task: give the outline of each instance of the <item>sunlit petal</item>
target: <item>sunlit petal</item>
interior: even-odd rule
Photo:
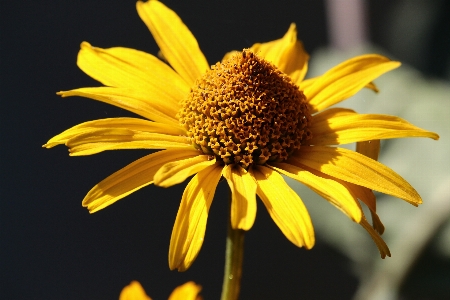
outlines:
[[[97,129],[84,133],[80,134],[70,139],[66,143],[66,145],[69,149],[71,156],[92,155],[103,151],[112,150],[137,149],[162,149],[188,147],[190,148],[191,144],[186,136],[176,136],[151,132],[145,132],[126,129]]]
[[[227,181],[231,191],[232,196],[231,211],[231,224],[233,229],[237,229],[248,230],[252,227],[255,220],[257,208],[256,201],[256,191],[257,185],[255,180],[249,172],[239,166],[228,165],[224,167],[222,174]]]
[[[325,118],[313,118],[312,124],[310,128],[313,138],[307,141],[309,145],[333,145],[346,144],[356,142],[385,139],[412,137],[428,137],[436,140],[440,137],[436,133],[430,132],[415,126],[403,119],[394,116],[377,114],[362,114],[354,113],[352,114],[333,116],[329,115]]]
[[[308,89],[319,79],[320,79],[320,76],[316,76],[318,77],[309,78],[304,80],[299,83],[298,83],[301,89],[301,90]],[[370,89],[376,93],[380,92],[379,91],[378,87],[372,82],[370,82],[364,87]]]
[[[330,108],[328,109],[320,112],[312,116],[312,125],[326,123],[329,118],[334,118],[346,116],[351,116],[355,114],[357,114],[354,110],[346,108]]]
[[[144,3],[145,2],[137,1],[137,10],[139,15],[151,32],[164,57],[170,64],[183,78],[189,86],[193,85],[195,81],[209,69],[209,65],[201,50],[194,36],[174,11],[173,11],[158,1],[151,0]]]
[[[153,183],[153,177],[157,170],[167,162],[193,157],[198,155],[198,151],[180,148],[182,149],[173,149],[163,150],[146,156],[137,160],[106,178],[92,188],[85,197],[82,202],[83,206],[88,208],[89,212],[93,213],[108,206],[139,189]]]
[[[360,186],[356,186],[363,190],[362,191],[361,195],[357,197],[362,201],[369,207],[372,219],[372,226],[380,235],[384,233],[385,228],[383,224],[378,216],[376,212],[376,198],[372,190]],[[370,141],[358,142],[356,144],[356,152],[360,153],[374,160],[378,160],[378,157],[381,145],[380,140],[368,140]]]
[[[195,175],[191,180],[184,191],[172,233],[169,251],[169,266],[171,270],[176,269],[179,271],[184,271],[189,268],[197,256],[203,243],[209,209],[213,199],[216,187],[221,176],[222,168],[218,165],[214,165],[206,168]]]
[[[343,212],[354,221],[359,223],[362,215],[361,210],[357,203],[357,201],[348,190],[346,187],[331,179],[321,177],[301,168],[285,163],[275,163],[271,165],[275,170],[304,184],[320,195]]]
[[[88,42],[81,43],[81,49],[78,55],[77,64],[85,73],[107,86],[127,88],[138,90],[148,91],[150,101],[153,94],[161,95],[173,105],[178,105],[179,101],[189,93],[189,85],[171,68],[153,55],[133,49],[121,47],[116,47],[105,49],[91,46]]]
[[[170,162],[161,167],[155,175],[154,180],[155,185],[163,187],[168,187],[182,182],[191,175],[195,174],[209,166],[210,166],[216,163],[216,159],[208,155],[198,155],[198,156],[182,160]]]
[[[250,170],[257,183],[257,194],[261,199],[268,211],[274,221],[286,237],[299,248],[303,246],[308,249],[312,248],[315,242],[314,231],[309,214],[301,199],[285,182],[281,175],[269,168],[262,166],[257,166]]]
[[[400,66],[400,62],[392,61],[383,56],[373,54],[371,55],[363,55],[350,59],[331,69],[314,81],[314,84],[304,88],[304,92],[314,112],[320,111],[328,107],[352,96],[364,87],[383,74]]]
[[[178,126],[154,122],[136,118],[128,118],[125,117],[121,118],[108,118],[85,122],[72,127],[50,139],[43,147],[50,148],[60,144],[65,144],[72,138],[81,134],[89,133],[94,130],[103,129],[126,129],[137,132],[140,131],[147,132],[151,132],[169,135],[184,135],[186,131]]]
[[[322,177],[329,178],[338,182],[347,188],[347,189],[354,197],[359,199],[365,204],[366,204],[370,211],[372,218],[373,227],[379,234],[383,234],[385,229],[383,224],[378,216],[376,212],[376,198],[372,190],[363,186],[358,185],[338,179],[334,177],[325,174],[318,171],[314,171]]]
[[[87,122],[77,125],[52,138],[44,147],[50,148],[59,144],[65,144],[69,149],[71,156],[91,155],[108,150],[133,149],[162,149],[171,148],[190,147],[191,143],[185,136],[179,135],[182,131],[180,127],[133,118],[112,118],[110,119],[104,119]]]
[[[163,95],[158,94],[158,90],[147,91],[145,90],[138,90],[127,88],[103,87],[95,87],[93,88],[83,88],[66,91],[62,91],[57,94],[63,97],[76,96],[86,97],[116,106],[132,112],[154,121],[174,125],[178,125],[178,120],[176,116],[179,106],[172,103],[172,100],[168,101]]]
[[[342,180],[366,187],[370,189],[395,196],[404,200],[416,206],[423,202],[414,188],[406,181],[391,169],[384,165],[361,154],[346,149],[340,148],[317,146],[312,147],[304,146],[288,160],[288,163],[301,167],[306,166]]]
[[[253,45],[250,49],[256,53],[277,66],[280,70],[289,75],[293,82],[299,84],[305,76],[308,69],[308,64],[309,56],[304,49],[302,43],[297,40],[297,32],[296,25],[292,22],[286,34],[280,39],[264,43],[258,43]]]

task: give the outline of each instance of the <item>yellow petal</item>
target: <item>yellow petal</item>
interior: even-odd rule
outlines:
[[[153,0],[145,2],[137,1],[137,10],[139,15],[151,32],[164,57],[181,77],[191,86],[195,83],[195,80],[201,77],[209,68],[209,64],[199,47],[195,38],[176,13],[158,1]]]
[[[216,159],[208,155],[198,155],[198,156],[178,161],[169,162],[160,168],[154,177],[154,184],[163,187],[168,187],[182,182],[191,175],[195,174],[209,166],[210,166],[216,163]]]
[[[251,175],[251,174],[241,167],[237,166],[228,165],[224,167],[222,174],[227,181],[232,194],[231,213],[231,224],[233,229],[237,229],[248,230],[252,227],[255,220],[257,208],[256,201],[256,191],[257,185],[255,180]]]
[[[123,288],[120,294],[119,299],[120,300],[151,300],[151,299],[145,292],[145,291],[139,282],[135,281],[132,281],[129,285]]]
[[[333,118],[352,115],[356,114],[355,110],[344,108],[332,108],[325,110],[312,116],[312,125],[319,124],[327,122],[328,119]]]
[[[136,118],[108,118],[85,122],[72,127],[50,139],[43,147],[50,148],[60,144],[66,144],[71,139],[79,135],[88,133],[96,130],[107,129],[118,129],[129,130],[135,132],[150,132],[176,136],[179,135],[185,135],[185,130],[177,126],[149,121]]]
[[[272,167],[277,171],[304,184],[328,201],[343,212],[355,222],[359,223],[361,219],[362,213],[357,201],[348,190],[345,186],[331,179],[321,177],[301,168],[285,163],[274,163]]]
[[[200,153],[197,150],[183,149],[173,149],[163,150],[146,156],[132,163],[111,175],[93,187],[88,193],[82,201],[82,205],[88,208],[89,212],[93,213],[108,206],[139,189],[153,183],[153,176],[159,168],[168,162],[196,156]]]
[[[269,168],[262,166],[257,166],[249,170],[257,182],[257,194],[265,205],[271,217],[286,237],[298,247],[304,246],[308,249],[312,248],[315,242],[314,231],[309,214],[301,199],[285,182],[281,175]]]
[[[400,62],[391,61],[387,58],[379,55],[361,55],[346,61],[328,71],[314,81],[314,84],[304,88],[304,92],[312,108],[312,112],[320,111],[330,106],[348,98],[355,94],[362,88],[370,83],[375,79],[385,73],[400,66]]]
[[[309,89],[316,81],[316,80],[320,79],[320,76],[316,76],[318,77],[309,78],[300,82],[296,83],[300,86],[301,90]],[[380,92],[376,85],[372,82],[370,82],[364,87],[372,90],[376,93]]]
[[[77,64],[85,73],[107,86],[128,88],[153,93],[154,89],[157,95],[163,95],[165,99],[175,105],[189,93],[190,87],[174,70],[153,55],[133,49],[120,47],[105,49],[94,47],[84,41],[81,45],[81,49],[78,55]],[[153,94],[149,94],[149,99],[151,99]]]
[[[356,152],[360,153],[374,160],[378,160],[378,156],[380,151],[380,140],[367,140],[369,141],[357,142],[356,147]]]
[[[148,132],[137,132],[125,129],[97,129],[77,136],[69,140],[66,144],[69,149],[71,156],[79,156],[96,154],[103,151],[112,150],[137,149],[163,149],[187,147],[191,148],[191,144],[187,138],[183,136],[177,136]]]
[[[378,87],[372,82],[368,83],[365,87],[366,88],[368,88],[372,90],[376,93],[380,92],[379,91]]]
[[[421,198],[412,186],[395,172],[386,166],[361,154],[346,149],[340,148],[317,146],[309,147],[305,146],[288,159],[288,163],[293,164],[300,167],[305,166],[324,173],[336,178],[358,185],[403,199],[408,202],[416,206],[422,203]]]
[[[127,110],[142,116],[148,119],[158,122],[175,125],[180,124],[176,116],[179,106],[178,104],[174,104],[172,100],[169,100],[162,95],[158,95],[158,90],[149,90],[149,91],[126,88],[102,87],[96,87],[94,88],[83,88],[67,91],[63,91],[56,93],[62,97],[77,96],[86,97],[113,105]]]
[[[48,144],[43,146],[51,147],[59,143],[65,143],[70,149],[71,155],[89,155],[101,152],[107,150],[130,149],[160,149],[171,148],[190,147],[191,145],[187,137],[178,135],[170,135],[172,134],[180,134],[181,128],[164,124],[158,123],[132,118],[113,118],[83,123],[71,128],[50,140]]]
[[[305,79],[299,83],[298,84],[301,90],[303,91],[308,89],[321,77],[319,76],[317,77]]]
[[[370,210],[372,221],[372,226],[375,231],[379,234],[381,235],[384,233],[385,229],[385,228],[379,217],[375,211],[371,210]]]
[[[369,189],[365,187],[338,179],[330,176],[329,178],[332,178],[346,187],[350,192],[353,196],[359,199],[369,207],[369,209],[376,211],[376,198],[372,190]],[[323,174],[323,176],[329,176],[325,174],[321,172],[315,171],[321,174]]]
[[[277,66],[280,70],[289,75],[293,82],[299,84],[305,76],[308,68],[309,55],[305,51],[301,42],[297,40],[297,32],[296,25],[292,23],[286,34],[280,39],[265,43],[260,43],[254,44],[251,48],[251,50]]]
[[[365,204],[366,204],[370,211],[372,218],[373,227],[379,234],[383,234],[384,230],[384,226],[376,213],[376,198],[372,190],[365,187],[354,184],[349,182],[343,181],[327,175],[317,171],[316,172],[322,175],[319,176],[323,176],[328,178],[332,178],[347,188],[354,197],[359,199]]]
[[[194,283],[194,282],[190,281],[174,289],[174,290],[169,297],[168,300],[194,300],[198,299],[198,295],[200,292],[202,288],[201,286]]]
[[[359,187],[362,189],[363,195],[358,198],[366,204],[369,208],[371,213],[372,221],[372,226],[380,235],[384,233],[385,228],[380,219],[376,213],[376,198],[372,190],[364,187]],[[368,140],[370,141],[357,142],[356,147],[356,152],[360,153],[374,160],[378,160],[378,157],[380,149],[380,140]]]
[[[197,256],[203,242],[209,209],[213,199],[216,187],[221,177],[222,167],[218,165],[214,165],[206,168],[195,175],[191,180],[184,191],[172,233],[169,251],[169,266],[171,270],[178,269],[178,271],[184,271],[189,268]]]
[[[384,241],[381,237],[370,225],[365,218],[363,218],[360,223],[363,228],[368,232],[375,243],[376,244],[379,251],[382,259],[383,259],[387,256],[391,257],[391,254],[388,247]]]
[[[372,140],[398,138],[413,137],[427,137],[435,139],[440,137],[435,133],[421,129],[398,117],[378,114],[360,114],[354,113],[352,114],[333,116],[330,115],[326,118],[313,118],[312,124],[310,128],[313,138],[307,141],[309,145],[335,145]]]

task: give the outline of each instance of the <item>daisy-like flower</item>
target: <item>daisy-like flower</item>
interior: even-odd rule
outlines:
[[[170,295],[168,300],[201,300],[202,298],[199,294],[201,290],[201,286],[198,285],[191,281],[177,287]],[[129,285],[123,288],[119,296],[119,300],[152,300],[146,293],[141,284],[137,281],[132,281]]]
[[[62,97],[82,96],[108,103],[128,110],[144,118],[114,118],[97,120],[79,124],[50,139],[45,147],[64,144],[70,148],[70,155],[89,155],[107,150],[128,149],[165,149],[141,158],[106,178],[91,189],[81,203],[92,213],[102,209],[143,187],[153,183],[166,188],[182,182],[194,174],[183,194],[170,241],[169,256],[169,269],[187,270],[197,256],[203,242],[209,209],[219,180],[225,178],[232,192],[231,223],[233,229],[250,230],[256,217],[256,194],[261,199],[275,223],[294,245],[310,249],[315,243],[313,227],[308,212],[299,196],[286,184],[281,173],[305,184],[366,229],[376,242],[383,258],[390,253],[381,236],[383,227],[376,213],[376,203],[372,190],[392,195],[415,205],[423,202],[414,188],[392,170],[370,157],[380,139],[408,137],[426,137],[438,139],[438,135],[417,127],[398,117],[378,114],[361,114],[349,109],[329,107],[350,97],[365,87],[378,91],[372,81],[384,73],[398,67],[400,63],[376,54],[358,56],[341,63],[321,76],[305,80],[309,58],[298,39],[294,23],[280,40],[253,45],[250,49],[228,53],[222,61],[210,67],[192,34],[176,14],[159,1],[137,2],[137,13],[149,28],[169,66],[153,55],[123,47],[104,49],[93,47],[86,42],[82,43],[77,62],[81,70],[106,86],[58,92]],[[371,209],[373,226],[369,224],[364,215],[359,200]],[[356,142],[360,146],[357,152],[334,146]]]

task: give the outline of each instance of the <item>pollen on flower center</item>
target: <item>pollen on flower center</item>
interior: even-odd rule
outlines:
[[[202,150],[205,154],[212,155],[226,164],[238,164],[247,169],[251,164],[263,164],[269,161],[285,161],[291,153],[301,147],[302,142],[312,137],[309,128],[311,118],[304,94],[291,80],[288,76],[271,64],[249,50],[245,50],[214,66],[196,82],[189,95],[182,103],[182,108],[178,115],[181,124],[187,131],[195,147]]]

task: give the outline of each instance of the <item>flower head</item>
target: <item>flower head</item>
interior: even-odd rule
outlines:
[[[225,165],[234,164],[246,169],[253,165],[263,165],[267,162],[283,161],[311,137],[311,132],[308,128],[311,122],[311,115],[303,92],[293,83],[291,79],[274,65],[255,54],[250,50],[244,50],[221,63],[217,63],[198,80],[187,98],[182,103],[179,118],[194,146],[206,154],[210,154]]]
[[[77,125],[50,139],[45,147],[66,144],[72,155],[87,155],[109,150],[138,148],[163,150],[145,156],[113,174],[92,188],[82,203],[93,213],[151,183],[164,187],[180,183],[195,173],[184,191],[170,241],[169,262],[170,269],[187,270],[198,254],[203,242],[209,209],[220,177],[225,178],[232,192],[231,223],[234,229],[250,230],[256,217],[256,194],[261,199],[275,223],[290,241],[300,247],[311,248],[314,244],[314,232],[309,215],[301,199],[285,182],[280,173],[297,180],[312,189],[366,229],[376,242],[383,258],[390,253],[380,236],[384,228],[376,213],[374,190],[395,196],[415,205],[421,204],[421,198],[409,184],[392,170],[377,161],[371,153],[377,152],[377,140],[406,137],[426,137],[438,139],[437,134],[421,129],[398,117],[375,114],[358,114],[354,110],[329,107],[350,97],[365,87],[378,91],[372,81],[384,73],[398,67],[400,63],[376,54],[357,56],[338,65],[321,76],[305,80],[309,58],[297,38],[294,23],[281,39],[226,54],[223,60],[210,68],[193,35],[174,12],[156,0],[137,3],[138,13],[150,30],[170,66],[150,54],[122,47],[106,49],[96,48],[85,42],[81,46],[77,63],[82,70],[106,86],[59,92],[61,96],[84,96],[124,108],[145,118],[117,118],[97,120]],[[371,212],[373,225],[368,224],[359,201],[367,205]],[[348,143],[358,143],[357,152],[334,146]]]

